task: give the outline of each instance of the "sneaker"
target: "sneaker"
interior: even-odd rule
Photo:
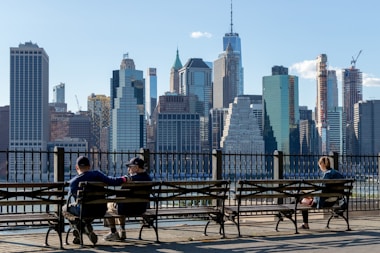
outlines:
[[[303,224],[298,228],[300,229],[304,229],[308,230],[309,228],[309,226],[304,224]]]
[[[119,241],[120,239],[119,233],[115,232],[115,233],[110,232],[102,238],[106,241]]]
[[[95,245],[97,243],[98,239],[97,235],[93,232],[93,229],[91,224],[86,224],[84,227],[84,231],[85,233],[88,237],[91,242]]]
[[[74,229],[76,230],[73,230],[73,234],[74,238],[73,240],[73,244],[80,244],[80,236],[78,230]]]
[[[126,231],[125,230],[121,230],[119,233],[120,240],[125,240],[126,238]]]

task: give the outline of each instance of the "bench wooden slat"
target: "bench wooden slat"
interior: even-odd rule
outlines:
[[[240,215],[245,214],[249,215],[254,214],[259,214],[263,212],[273,213],[279,217],[276,226],[276,231],[283,216],[289,219],[294,223],[296,232],[298,234],[296,216],[297,211],[304,210],[315,209],[315,207],[305,206],[298,203],[303,197],[314,197],[335,198],[337,199],[345,197],[348,203],[355,179],[279,179],[274,180],[268,179],[264,180],[239,180],[236,186],[234,197],[238,204],[237,206],[225,206],[227,218],[233,221],[237,227],[239,236],[241,235],[240,230]],[[344,217],[342,210],[337,204],[332,207],[327,207],[322,209],[329,209],[338,212],[339,216],[343,217],[347,224],[347,229],[349,231],[348,208],[346,208]],[[281,204],[285,199],[295,204]],[[328,219],[328,226],[331,218],[334,214]],[[268,204],[268,200],[274,203]],[[291,214],[294,213],[294,218]],[[277,202],[280,204],[273,204]]]
[[[0,224],[9,225],[48,226],[48,230],[45,239],[45,244],[48,245],[48,235],[51,230],[55,230],[59,237],[60,245],[60,249],[63,249],[62,234],[64,226],[64,220],[61,211],[62,207],[65,202],[65,197],[67,194],[65,188],[68,184],[64,182],[49,182],[45,183],[0,183],[0,206],[1,210],[0,219]],[[28,212],[24,212],[22,211],[28,210]]]

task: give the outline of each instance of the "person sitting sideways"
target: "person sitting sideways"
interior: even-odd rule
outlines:
[[[76,203],[77,195],[78,190],[80,190],[79,183],[85,181],[91,181],[102,182],[112,186],[119,186],[128,180],[125,176],[117,177],[111,177],[106,175],[99,171],[95,170],[91,170],[90,162],[88,158],[84,156],[79,156],[76,161],[75,168],[78,174],[69,181],[68,203],[64,205],[62,209],[63,213],[67,212],[79,217],[82,207],[82,216],[86,217],[97,216],[104,216],[107,210],[107,205],[96,205],[96,207],[93,205],[86,207]],[[75,244],[80,244],[80,240],[79,229],[76,225],[81,225],[81,230],[87,235],[92,243],[96,244],[98,240],[97,235],[93,231],[92,223],[93,219],[87,219],[79,223],[81,224],[71,224],[72,227],[74,227],[73,233],[74,237],[73,242]]]
[[[149,204],[150,203],[144,202],[139,202],[135,203],[108,203],[108,208],[107,212],[110,216],[115,215],[136,216],[140,215],[145,212]],[[104,240],[109,241],[117,241],[126,239],[125,222],[125,217],[121,218],[108,217],[104,219],[104,226],[110,228],[110,232],[103,237]],[[126,164],[128,171],[127,182],[136,181],[152,181],[152,179],[145,169],[145,161],[138,157],[134,157]],[[135,194],[133,191],[126,193],[125,197],[132,196]],[[120,232],[117,232],[116,225],[120,225]]]
[[[318,164],[319,167],[323,174],[322,179],[343,179],[344,177],[340,172],[332,168],[331,169],[330,160],[328,156],[324,156],[319,159]],[[313,198],[304,198],[301,200],[301,204],[311,206],[318,208],[320,208],[332,206],[335,204],[335,201],[331,202],[326,201],[326,197],[315,197]],[[303,229],[309,229],[309,222],[308,216],[309,218],[308,210],[304,210],[302,211],[303,223],[300,228]]]

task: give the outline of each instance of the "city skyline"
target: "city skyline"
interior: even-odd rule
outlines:
[[[49,102],[52,102],[53,87],[62,82],[66,85],[66,99],[68,110],[77,111],[76,96],[83,110],[87,108],[87,98],[92,93],[110,95],[109,88],[112,70],[117,69],[124,54],[128,53],[130,58],[134,60],[137,68],[143,70],[145,79],[147,68],[157,68],[158,97],[170,89],[170,70],[174,63],[177,49],[183,64],[191,58],[201,58],[206,62],[213,62],[223,50],[223,36],[231,31],[230,0],[216,0],[183,2],[180,7],[173,1],[113,1],[109,3],[102,1],[56,1],[52,2],[40,0],[32,2],[23,0],[18,2],[4,1],[0,10],[0,32],[5,35],[0,42],[0,83],[4,89],[0,96],[0,106],[9,105],[9,49],[29,41],[48,51],[50,62]],[[342,91],[341,70],[350,67],[352,60],[363,50],[355,65],[363,73],[363,100],[380,99],[380,71],[377,67],[377,57],[380,53],[378,46],[379,37],[375,34],[379,17],[376,12],[380,3],[371,1],[362,1],[359,7],[356,1],[333,2],[325,0],[313,3],[300,0],[290,1],[264,1],[234,0],[233,5],[233,32],[238,33],[241,40],[244,75],[244,94],[262,94],[262,77],[270,75],[271,67],[279,65],[289,68],[289,74],[299,76],[300,105],[306,105],[314,111],[316,99],[316,89],[315,60],[319,54],[326,54],[328,58],[328,69],[337,70],[339,104],[342,104]]]

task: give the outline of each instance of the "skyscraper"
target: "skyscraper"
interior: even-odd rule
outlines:
[[[339,105],[338,102],[338,86],[336,72],[335,70],[327,70],[327,110],[331,110],[330,109],[334,110]]]
[[[326,123],[327,119],[328,102],[327,95],[327,54],[320,54],[317,58],[317,64],[316,68],[317,76],[317,97],[315,115],[316,126],[318,131],[319,139],[319,152],[325,154],[328,152],[327,147],[327,127]]]
[[[145,104],[146,118],[149,123],[153,112],[156,107],[157,103],[157,72],[156,68],[149,68],[148,67],[147,72],[148,75],[146,79],[145,90]]]
[[[235,53],[232,48],[231,42],[227,47],[225,52],[220,55],[218,59],[214,61],[214,73],[213,96],[213,108],[228,108],[230,103],[233,103],[235,97],[237,97],[239,93],[240,77],[240,52]]]
[[[327,122],[328,126],[328,142],[327,140],[328,147],[327,145],[328,152],[337,152],[342,155],[346,154],[345,140],[346,136],[346,123],[342,107],[336,107],[334,108],[330,108],[327,113],[327,118],[328,118]]]
[[[92,148],[101,149],[102,143],[102,136],[101,134],[104,128],[110,128],[110,96],[92,94],[88,97],[87,106],[88,110],[88,114],[91,119],[92,128],[91,126],[92,132],[92,142],[90,142],[94,144],[94,147],[89,147]]]
[[[357,146],[357,150],[353,150],[353,154],[368,155],[378,155],[380,152],[380,135],[378,130],[380,123],[380,100],[371,100],[367,101],[360,101],[354,105],[354,119],[353,123]]]
[[[200,117],[200,127],[201,143],[202,151],[208,152],[210,151],[209,128],[208,124],[209,120],[209,111],[212,107],[212,70],[202,59],[198,58],[191,58],[179,71],[179,79],[180,83],[179,90],[181,95],[189,96],[190,102],[190,113],[198,113]]]
[[[299,154],[299,132],[298,128],[299,120],[299,116],[298,77],[296,76],[286,74],[288,69],[281,66],[282,70],[280,75],[277,74],[278,65],[273,68],[272,76],[264,76],[263,81],[264,122],[264,135],[266,146],[270,144],[270,150],[266,147],[266,153],[272,153],[275,149],[280,150],[287,154]]]
[[[143,77],[143,71],[139,70],[136,70],[133,59],[130,59],[126,53],[123,58],[120,66],[120,70],[113,71],[113,76],[111,79],[111,120],[110,143],[110,151],[135,151],[146,146],[146,132],[144,98],[145,81]]]
[[[65,103],[65,83],[61,83],[59,84],[54,86],[53,89],[53,102],[56,103]]]
[[[363,90],[362,81],[362,72],[353,65],[351,68],[344,69],[342,73],[342,99],[343,111],[345,115],[346,119],[347,126],[346,135],[346,146],[347,154],[352,154],[356,153],[356,145],[354,130],[353,122],[354,118],[354,104],[357,103],[363,99],[363,95],[362,88]]]
[[[179,75],[178,71],[183,67],[179,57],[179,52],[177,48],[176,54],[176,58],[174,63],[171,69],[170,76],[170,92],[179,93]]]
[[[242,95],[244,92],[244,70],[242,64],[242,58],[241,41],[238,33],[233,32],[233,17],[232,0],[231,2],[231,9],[230,13],[231,18],[230,23],[230,32],[225,34],[223,38],[223,51],[227,51],[227,47],[230,45],[232,48],[233,53],[239,58],[239,65],[237,70],[239,74],[238,85],[238,94],[236,95]]]
[[[65,85],[64,83],[60,83],[60,84],[54,86],[53,89],[53,101],[54,102],[50,103],[50,106],[54,107],[56,113],[57,112],[66,112],[67,110],[67,105],[65,102]]]
[[[10,47],[10,127],[9,146],[11,150],[46,150],[49,139],[49,58],[44,49],[31,42],[26,42],[25,44],[21,44],[17,47]],[[10,176],[14,179],[17,173],[17,168],[10,166]],[[31,171],[31,165],[27,163],[25,173],[27,179]],[[30,164],[34,159],[30,159]]]

